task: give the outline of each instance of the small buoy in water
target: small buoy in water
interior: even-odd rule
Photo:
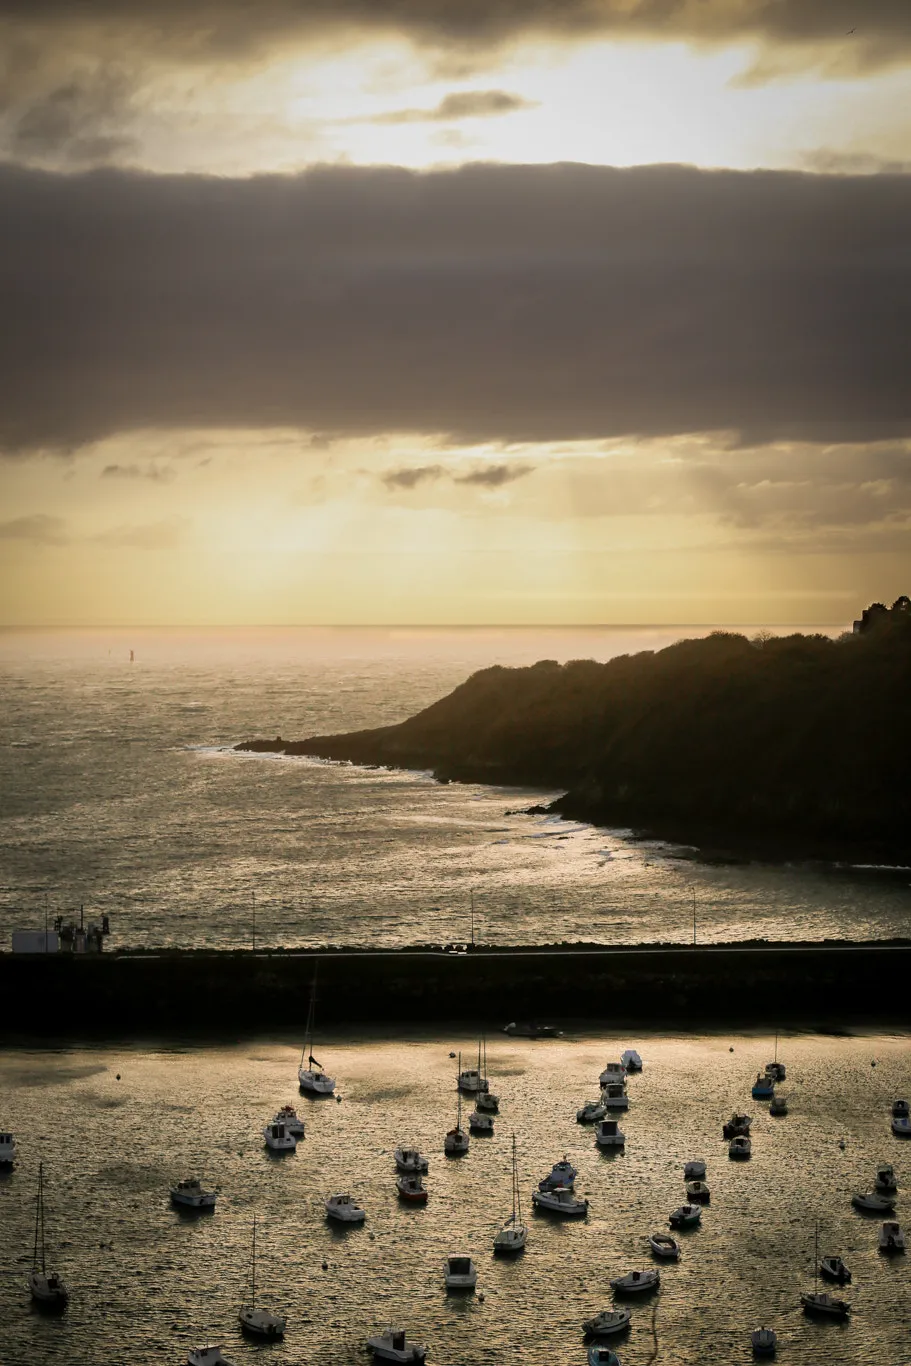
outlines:
[[[843,1150],[846,1148],[846,1142],[844,1139],[840,1139],[838,1144],[839,1148]]]
[[[336,1100],[337,1104],[342,1102],[342,1098],[340,1095],[336,1095]]]
[[[477,1300],[480,1304],[484,1302],[485,1296],[483,1292],[482,1292],[477,1295]]]
[[[324,1271],[328,1269],[328,1261],[324,1260],[322,1263],[322,1268]]]
[[[733,1046],[730,1046],[729,1048],[729,1052],[733,1054],[734,1050]]]
[[[875,1059],[871,1061],[871,1067],[875,1067],[877,1064]]]
[[[121,1074],[117,1073],[119,1074],[116,1074],[116,1080],[119,1081],[121,1080]]]
[[[449,1058],[452,1059],[456,1058],[456,1053],[454,1052],[450,1052],[449,1054]]]

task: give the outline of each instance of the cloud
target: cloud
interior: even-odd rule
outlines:
[[[398,488],[410,490],[425,482],[436,480],[442,477],[445,472],[442,466],[438,465],[416,467],[407,467],[387,472],[382,477],[383,482],[388,487],[394,489]]]
[[[0,522],[0,540],[18,540],[27,541],[37,545],[61,545],[67,542],[66,524],[62,518],[45,514],[34,514],[14,519]]]
[[[141,479],[159,483],[165,483],[173,481],[177,476],[176,470],[170,466],[161,466],[151,463],[145,466],[134,464],[115,464],[106,465],[102,470],[99,477],[108,479],[129,480]]]
[[[377,115],[364,121],[376,124],[396,124],[455,121],[470,118],[497,116],[535,107],[535,102],[527,100],[517,95],[498,90],[455,92],[447,95],[433,109],[405,109]]]
[[[383,483],[390,489],[412,490],[423,484],[446,479],[456,484],[492,489],[499,488],[530,473],[533,468],[529,465],[487,464],[463,474],[438,464],[420,466],[407,466],[384,473],[381,477]]]
[[[485,466],[472,471],[464,475],[452,475],[455,483],[491,488],[497,488],[526,476],[533,471],[530,465],[515,465],[499,464]]]
[[[101,69],[84,76],[69,77],[64,83],[33,92],[13,111],[6,133],[6,143],[10,155],[39,163],[61,160],[73,166],[94,165],[122,159],[138,146],[136,139],[124,130],[132,118],[129,82],[123,73]]]
[[[864,175],[875,174],[904,175],[911,173],[911,160],[885,159],[874,154],[860,151],[846,152],[828,148],[818,148],[805,152],[802,159],[804,166],[811,171],[824,174]]]
[[[135,428],[298,428],[347,435],[399,432],[444,433],[464,443],[564,440],[731,430],[751,445],[774,440],[864,442],[911,434],[906,340],[911,330],[911,177],[712,172],[673,167],[477,166],[422,174],[393,168],[322,168],[294,177],[164,177],[110,170],[64,176],[0,167],[0,446],[73,446]]]
[[[176,516],[152,523],[135,525],[123,524],[98,533],[89,538],[95,543],[112,548],[133,548],[153,550],[175,548],[183,539],[187,524],[186,519]]]

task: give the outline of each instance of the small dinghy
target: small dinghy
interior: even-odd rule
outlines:
[[[739,1136],[749,1136],[752,1117],[748,1115],[735,1112],[723,1126],[723,1138],[730,1139]]]
[[[824,1278],[839,1284],[850,1284],[852,1279],[851,1273],[840,1256],[830,1255],[822,1258],[820,1262],[820,1273]]]
[[[284,1105],[277,1113],[272,1120],[272,1124],[283,1124],[288,1132],[296,1139],[302,1139],[305,1135],[305,1123],[298,1115],[294,1107],[290,1105]]]
[[[623,1332],[629,1328],[633,1312],[627,1308],[621,1308],[603,1311],[594,1317],[583,1322],[583,1330],[586,1335],[599,1338],[614,1336]]]
[[[589,1366],[621,1366],[620,1359],[611,1348],[595,1343],[590,1343],[587,1350],[587,1357]]]
[[[580,1199],[576,1197],[571,1189],[561,1187],[553,1189],[537,1190],[532,1195],[532,1203],[536,1209],[566,1217],[584,1217],[587,1213],[589,1203],[587,1199]]]
[[[481,1113],[478,1109],[474,1109],[469,1116],[469,1129],[470,1133],[476,1136],[486,1136],[493,1135],[494,1131],[494,1124],[493,1117],[489,1114]]]
[[[879,1250],[887,1255],[904,1254],[906,1250],[905,1237],[900,1225],[893,1221],[887,1221],[882,1224],[878,1242]]]
[[[581,1124],[594,1123],[604,1118],[606,1114],[606,1106],[600,1102],[588,1101],[576,1111],[576,1121]]]
[[[220,1346],[208,1346],[200,1348],[190,1349],[187,1355],[188,1366],[232,1366],[231,1362],[223,1354]]]
[[[595,1135],[596,1145],[605,1148],[623,1148],[625,1144],[625,1134],[619,1129],[617,1121],[605,1119],[596,1123]]]
[[[891,1193],[897,1191],[897,1182],[895,1177],[894,1168],[889,1164],[883,1164],[877,1167],[874,1184],[874,1189],[880,1193]]]
[[[349,1194],[336,1194],[329,1197],[325,1202],[326,1217],[344,1223],[363,1223],[366,1218],[366,1211],[356,1203]]]
[[[767,1328],[758,1328],[751,1333],[751,1343],[753,1352],[757,1355],[774,1355],[777,1345],[777,1339],[774,1330]]]
[[[642,1070],[643,1064],[641,1057],[635,1049],[628,1049],[621,1054],[620,1062],[627,1072],[638,1072]]]
[[[290,1153],[296,1150],[297,1140],[286,1127],[283,1122],[274,1122],[264,1127],[263,1132],[266,1147],[271,1151],[281,1153]]]
[[[706,1172],[706,1164],[704,1160],[699,1159],[687,1161],[684,1166],[684,1176],[685,1180],[695,1179],[700,1180],[704,1179]]]
[[[199,1180],[194,1178],[179,1181],[170,1191],[170,1196],[173,1203],[182,1207],[200,1210],[207,1209],[214,1209],[217,1197],[216,1192],[208,1191],[203,1189]]]
[[[444,1279],[447,1290],[460,1290],[467,1291],[475,1289],[477,1280],[477,1270],[471,1258],[463,1255],[452,1255],[447,1258],[444,1268]]]
[[[629,1098],[622,1083],[610,1083],[603,1088],[601,1095],[601,1102],[607,1110],[616,1110],[625,1111],[629,1109]]]
[[[406,1343],[406,1331],[389,1328],[386,1333],[368,1338],[366,1346],[373,1351],[375,1360],[399,1363],[403,1366],[409,1366],[413,1363],[422,1363],[426,1360],[427,1348]]]
[[[729,1146],[729,1158],[736,1160],[745,1160],[751,1158],[751,1142],[750,1138],[744,1135],[738,1135],[731,1139]]]
[[[670,1234],[659,1232],[648,1236],[648,1242],[654,1256],[663,1260],[678,1260],[680,1255],[680,1245]]]
[[[429,1194],[423,1184],[420,1174],[411,1173],[403,1174],[398,1175],[396,1182],[399,1199],[407,1203],[420,1204],[426,1203]]]
[[[2,1132],[0,1135],[0,1167],[8,1167],[14,1164],[17,1150],[14,1135],[9,1132]]]
[[[873,1192],[853,1194],[851,1203],[857,1209],[864,1212],[887,1213],[894,1209],[895,1201],[894,1197],[887,1194],[873,1191]]]
[[[617,1295],[635,1295],[647,1293],[656,1290],[660,1287],[660,1272],[654,1268],[648,1268],[641,1271],[637,1270],[629,1272],[624,1276],[610,1280],[610,1287]]]
[[[892,1116],[898,1118],[907,1118],[911,1117],[911,1104],[905,1099],[895,1099],[892,1104]]]
[[[686,1194],[691,1202],[709,1203],[711,1195],[709,1186],[703,1180],[692,1180],[685,1183]]]
[[[770,1101],[769,1110],[770,1116],[777,1117],[782,1117],[788,1115],[788,1103],[786,1097],[778,1095],[774,1095]]]
[[[898,1116],[892,1118],[891,1125],[892,1132],[895,1136],[903,1138],[911,1136],[911,1119],[907,1116]]]
[[[685,1228],[697,1226],[701,1223],[702,1211],[700,1205],[684,1204],[676,1209],[669,1217],[669,1225],[673,1228]]]
[[[564,1159],[553,1166],[549,1175],[540,1181],[538,1187],[539,1191],[543,1191],[561,1188],[572,1189],[578,1172],[564,1156]]]
[[[754,1099],[769,1099],[774,1095],[775,1080],[766,1073],[759,1073],[752,1087],[751,1094]]]
[[[395,1150],[394,1156],[396,1167],[399,1172],[406,1173],[426,1174],[429,1169],[429,1164],[427,1159],[423,1157],[417,1149],[401,1147]]]
[[[849,1317],[851,1310],[848,1302],[835,1298],[827,1292],[813,1292],[799,1296],[805,1313],[812,1315],[831,1317],[844,1320]]]

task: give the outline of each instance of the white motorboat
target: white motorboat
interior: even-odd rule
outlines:
[[[892,1132],[895,1136],[904,1138],[911,1136],[911,1118],[904,1116],[892,1117],[891,1126]]]
[[[626,1069],[622,1062],[608,1062],[599,1076],[599,1085],[603,1088],[608,1085],[613,1084],[625,1084],[626,1076]]]
[[[45,1217],[43,1183],[43,1163],[39,1163],[34,1245],[32,1267],[28,1277],[28,1287],[33,1300],[46,1308],[62,1309],[66,1306],[69,1296],[68,1288],[60,1275],[47,1269],[45,1241]]]
[[[775,1085],[775,1080],[766,1073],[759,1073],[751,1089],[751,1094],[754,1099],[767,1099],[773,1097]]]
[[[823,1256],[820,1262],[820,1273],[824,1278],[840,1284],[851,1284],[852,1275],[840,1256],[834,1255]]]
[[[527,1227],[522,1223],[515,1134],[512,1138],[512,1212],[494,1238],[493,1249],[495,1254],[506,1255],[516,1253],[524,1249],[527,1239]]]
[[[405,1330],[390,1329],[387,1332],[367,1339],[367,1347],[372,1350],[376,1360],[398,1363],[402,1366],[409,1366],[424,1362],[427,1354],[427,1348],[407,1343]]]
[[[751,1158],[751,1142],[750,1138],[744,1135],[738,1135],[731,1139],[729,1146],[729,1158],[737,1160],[745,1160]]]
[[[735,1112],[723,1126],[723,1135],[726,1140],[739,1136],[749,1136],[752,1119],[750,1115]]]
[[[634,1049],[628,1049],[621,1054],[620,1062],[627,1072],[638,1072],[642,1070],[643,1064],[640,1054]]]
[[[601,1102],[608,1111],[625,1111],[629,1109],[629,1098],[623,1085],[618,1083],[610,1083],[603,1088],[601,1095]]]
[[[256,1219],[254,1215],[253,1223],[249,1296],[242,1303],[238,1312],[238,1319],[243,1330],[258,1339],[275,1341],[283,1337],[286,1325],[285,1318],[256,1304]]]
[[[589,1366],[621,1366],[620,1359],[612,1349],[597,1343],[590,1343],[587,1349],[587,1357]]]
[[[874,1188],[877,1192],[884,1193],[897,1192],[897,1182],[895,1176],[894,1169],[891,1164],[882,1164],[877,1167],[874,1183]]]
[[[474,1095],[483,1090],[489,1090],[489,1085],[483,1077],[479,1067],[460,1070],[458,1078],[458,1086],[461,1091],[470,1095]]]
[[[396,1149],[394,1155],[396,1167],[399,1172],[425,1174],[429,1171],[429,1161],[423,1157],[417,1149],[401,1147]]]
[[[366,1211],[357,1204],[349,1194],[336,1194],[329,1197],[325,1202],[326,1217],[344,1223],[363,1223],[366,1218]]]
[[[895,1197],[884,1193],[873,1191],[873,1192],[853,1194],[851,1203],[856,1209],[867,1212],[886,1213],[893,1211],[895,1204]]]
[[[677,1260],[680,1255],[680,1245],[671,1235],[660,1232],[648,1235],[648,1242],[654,1255],[661,1260]]]
[[[615,1293],[622,1295],[634,1295],[646,1293],[656,1290],[660,1287],[660,1272],[654,1268],[648,1268],[644,1270],[634,1270],[621,1277],[610,1280],[610,1286]]]
[[[17,1150],[14,1135],[10,1132],[0,1132],[0,1167],[13,1165],[16,1158]]]
[[[800,1295],[800,1301],[806,1314],[844,1319],[850,1316],[850,1304],[825,1292],[820,1292],[818,1286],[820,1264],[818,1251],[819,1241],[819,1225],[817,1220],[815,1227],[814,1264],[814,1292]]]
[[[675,1209],[669,1217],[670,1227],[681,1228],[693,1227],[701,1223],[702,1211],[701,1206],[687,1203]]]
[[[297,1140],[305,1137],[305,1123],[298,1115],[294,1107],[289,1104],[281,1107],[272,1120],[272,1124],[284,1124],[286,1130]]]
[[[298,1140],[288,1130],[283,1122],[274,1122],[262,1128],[266,1147],[271,1151],[283,1153],[295,1152]]]
[[[699,1180],[693,1180],[685,1183],[685,1189],[689,1200],[704,1203],[709,1203],[711,1194],[710,1189],[706,1182]]]
[[[469,1130],[471,1134],[478,1136],[492,1135],[494,1132],[494,1123],[492,1115],[482,1113],[476,1108],[469,1116]]]
[[[578,1199],[572,1190],[565,1187],[538,1189],[532,1195],[532,1203],[536,1209],[569,1218],[582,1217],[586,1216],[589,1204],[588,1199]]]
[[[611,1337],[623,1332],[629,1328],[632,1317],[632,1311],[628,1308],[619,1308],[604,1311],[582,1323],[583,1330],[588,1336],[597,1337]]]
[[[684,1166],[684,1178],[687,1180],[693,1179],[700,1180],[704,1179],[706,1172],[706,1164],[704,1160],[699,1159],[687,1161]]]
[[[893,1221],[887,1221],[882,1224],[878,1242],[879,1250],[884,1253],[892,1255],[905,1253],[906,1249],[905,1236],[899,1224]]]
[[[188,1366],[232,1366],[231,1362],[223,1355],[221,1346],[212,1345],[188,1350],[187,1358]]]
[[[605,1119],[597,1123],[595,1129],[595,1141],[598,1146],[606,1148],[623,1148],[625,1144],[625,1134],[619,1129],[617,1120]]]
[[[470,1257],[462,1255],[451,1255],[447,1258],[444,1268],[444,1279],[447,1290],[474,1290],[477,1282],[477,1270]]]
[[[774,1095],[771,1099],[769,1106],[769,1115],[775,1117],[782,1117],[788,1115],[788,1103],[786,1097],[779,1095]]]
[[[572,1189],[578,1172],[565,1157],[561,1161],[553,1165],[550,1173],[539,1182],[538,1191],[560,1188]]]
[[[777,1347],[777,1338],[774,1330],[765,1327],[754,1330],[751,1334],[751,1343],[753,1352],[757,1355],[773,1355]]]
[[[893,1101],[891,1109],[892,1116],[898,1118],[907,1118],[911,1117],[911,1105],[907,1099],[897,1099]]]
[[[209,1210],[214,1209],[217,1197],[217,1192],[204,1190],[199,1180],[195,1178],[178,1181],[177,1185],[170,1189],[170,1196],[173,1203],[183,1207],[199,1210]]]
[[[329,1076],[312,1054],[316,996],[316,971],[314,971],[305,1037],[298,1073],[299,1086],[302,1092],[316,1096],[333,1094],[336,1084],[335,1079]]]
[[[469,1135],[461,1126],[461,1106],[462,1088],[457,1086],[457,1119],[456,1126],[447,1132],[444,1139],[444,1153],[449,1156],[461,1156],[469,1151]],[[459,1054],[457,1066],[460,1070],[461,1054]],[[461,1069],[458,1075],[461,1079]]]
[[[576,1121],[581,1124],[594,1123],[604,1118],[607,1112],[606,1106],[601,1102],[588,1101],[576,1111]]]

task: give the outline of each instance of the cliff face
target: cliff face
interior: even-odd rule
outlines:
[[[577,817],[698,837],[705,830],[748,838],[821,841],[891,851],[911,849],[911,710],[911,615],[887,620],[879,630],[840,640],[802,635],[754,641],[726,632],[605,663],[544,661],[524,669],[491,668],[474,675],[451,694],[398,726],[294,742],[253,740],[238,748],[280,750],[360,763],[432,769],[439,778],[567,787],[557,807]]]

